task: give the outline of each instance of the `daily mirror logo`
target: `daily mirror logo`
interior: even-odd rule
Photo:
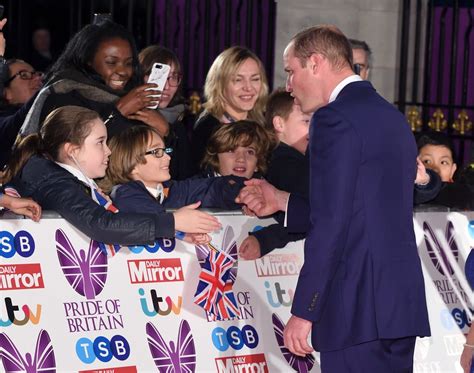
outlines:
[[[301,260],[297,255],[293,254],[270,254],[259,259],[255,260],[256,271],[258,277],[285,276],[294,276],[299,275],[302,264],[303,264]]]
[[[49,335],[45,330],[41,330],[37,338],[35,352],[33,356],[29,353],[26,353],[24,357],[23,356],[10,338],[4,333],[0,333],[0,355],[5,372],[10,373],[17,372],[40,373],[52,373],[56,372],[56,365],[54,352]]]
[[[33,289],[44,288],[43,277],[40,264],[38,263],[34,263],[30,264],[20,264],[0,265],[0,290],[12,290]]]
[[[193,336],[189,324],[186,320],[182,320],[179,327],[177,340],[167,343],[161,334],[151,322],[146,323],[146,332],[149,346],[152,357],[157,368],[160,373],[175,372],[195,372],[196,364],[196,354]]]
[[[107,277],[107,257],[99,247],[96,241],[90,239],[89,250],[80,249],[78,253],[64,232],[60,228],[56,232],[56,241],[57,253],[60,265],[67,281],[77,293],[89,299],[94,299],[103,289],[105,285]]]
[[[127,260],[130,279],[132,284],[166,282],[184,281],[184,277],[180,258],[164,258],[166,259],[142,260]]]
[[[227,357],[215,358],[216,365],[218,373],[239,372],[265,373],[269,372],[267,365],[264,354],[260,354],[246,355]]]

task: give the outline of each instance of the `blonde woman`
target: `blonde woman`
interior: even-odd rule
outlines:
[[[264,67],[261,61],[253,52],[246,48],[238,46],[234,46],[225,50],[215,59],[207,75],[204,89],[204,93],[207,101],[204,106],[205,110],[197,120],[192,137],[192,144],[193,158],[197,169],[204,155],[208,140],[215,130],[223,124],[228,124],[240,120],[251,120],[263,125],[264,121],[264,109],[268,93],[268,86]]]

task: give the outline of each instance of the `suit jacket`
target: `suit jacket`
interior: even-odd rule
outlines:
[[[310,131],[310,207],[304,198],[292,194],[288,207],[288,228],[300,230],[306,226],[309,230],[305,244],[305,262],[299,277],[292,308],[292,314],[313,322],[312,343],[319,351],[330,351],[377,339],[387,339],[430,335],[423,277],[414,234],[412,209],[417,150],[413,136],[403,115],[377,93],[368,81],[348,83],[333,102],[321,108],[313,115]],[[304,217],[304,211],[310,214]]]

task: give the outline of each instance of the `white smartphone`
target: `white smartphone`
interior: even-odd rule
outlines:
[[[153,83],[158,86],[155,88],[150,88],[150,89],[162,91],[166,85],[167,79],[171,69],[170,65],[159,63],[154,63],[150,74],[147,83]],[[157,104],[148,108],[152,109],[156,109],[159,105]],[[153,96],[158,98],[161,97],[161,94],[153,95]]]

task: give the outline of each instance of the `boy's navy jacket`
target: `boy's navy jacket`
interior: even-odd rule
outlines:
[[[168,189],[167,196],[161,205],[149,192],[141,181],[132,181],[115,188],[112,197],[115,205],[120,211],[129,212],[163,213],[168,209],[180,208],[196,202],[201,201],[200,207],[207,208],[219,208],[228,210],[239,209],[241,206],[234,201],[244,184],[244,178],[233,176],[226,176],[212,178],[188,179],[180,181],[170,181],[163,183],[164,190]]]
[[[131,213],[120,212],[115,214],[96,203],[90,196],[90,188],[84,184],[72,174],[50,160],[38,156],[34,156],[29,159],[21,170],[12,181],[12,185],[16,188],[23,197],[30,197],[40,204],[44,210],[53,210],[60,214],[63,218],[92,239],[102,242],[115,244],[132,245],[149,244],[161,237],[174,237],[175,230],[173,213],[150,214],[143,211],[139,213]]]

